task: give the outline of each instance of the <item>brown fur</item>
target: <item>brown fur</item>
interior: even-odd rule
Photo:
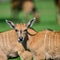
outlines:
[[[16,32],[14,31],[16,30],[12,30],[8,31],[0,33],[0,60],[7,60],[7,56],[10,55],[11,55],[12,52],[12,56],[15,56],[15,52],[18,51],[19,56],[21,56],[23,60],[31,60],[32,58],[32,54],[30,52],[26,51],[25,50],[21,44],[21,43],[18,42],[18,37]],[[17,29],[21,29],[22,28],[24,30],[26,26],[25,24],[17,24],[16,27]],[[33,34],[37,33],[33,30],[31,29],[27,29]]]
[[[28,42],[28,47],[31,51],[34,56],[34,60],[44,60],[45,58],[49,59],[47,58],[54,58],[52,59],[56,58],[60,58],[60,32],[56,32],[47,30],[39,32],[34,36],[32,36],[32,37]]]

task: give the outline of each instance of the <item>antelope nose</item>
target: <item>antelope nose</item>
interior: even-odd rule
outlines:
[[[18,42],[22,42],[23,41],[23,37],[19,37]]]

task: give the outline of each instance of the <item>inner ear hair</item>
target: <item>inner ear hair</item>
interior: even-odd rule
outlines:
[[[12,25],[12,26],[15,30],[15,26]]]
[[[13,22],[8,20],[6,20],[6,22],[10,27],[15,29],[15,26]]]
[[[36,20],[35,16],[33,19],[28,22],[27,27],[28,28],[30,28]]]

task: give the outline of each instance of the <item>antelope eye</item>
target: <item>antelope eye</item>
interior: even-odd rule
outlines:
[[[17,28],[15,31],[18,32]]]
[[[28,29],[23,30],[26,32],[27,30]]]

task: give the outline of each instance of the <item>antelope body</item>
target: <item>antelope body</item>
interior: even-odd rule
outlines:
[[[15,25],[10,21],[7,20],[6,21],[14,30],[10,30],[10,31],[2,32],[2,33],[0,33],[0,60],[7,60],[9,56],[15,57],[18,55],[21,57],[22,60],[31,60],[32,59],[32,54],[29,51],[26,51],[27,48],[26,46],[24,46],[25,44],[24,42],[25,42],[25,40],[24,41],[22,41],[21,37],[24,39],[25,39],[25,37],[28,38],[26,37],[27,35],[25,36],[27,30],[26,31],[24,31],[26,29],[26,24],[17,24]],[[35,34],[36,32],[33,30],[32,29],[28,28],[28,33],[30,31],[30,33]],[[27,27],[29,27],[30,26],[30,22],[28,23]],[[20,30],[22,29],[23,31]],[[21,40],[22,42],[20,43]],[[18,52],[18,54],[16,52]],[[29,37],[30,40],[30,37]],[[21,34],[21,33],[23,33]],[[22,34],[24,34],[22,35]],[[27,43],[27,41],[26,42]],[[31,22],[32,23],[32,22]],[[22,37],[23,36],[23,37]]]
[[[16,35],[16,32],[14,30],[8,31],[7,32],[0,33],[0,60],[7,60],[7,56],[10,55],[12,53],[14,54],[12,56],[15,57],[15,53],[18,49],[20,49],[20,51],[19,52],[24,51],[24,49],[20,43],[18,43],[18,41],[17,41],[17,35]],[[18,44],[18,45],[17,45]],[[15,48],[16,48],[16,49]],[[21,50],[22,49],[22,50]]]
[[[47,60],[51,58],[51,59],[55,59],[58,60],[59,59],[60,60],[60,32],[56,32],[47,30],[43,30],[45,31],[38,32],[35,36],[31,36],[33,37],[28,41],[28,48],[30,49],[34,56],[34,60],[44,60],[46,57]]]

